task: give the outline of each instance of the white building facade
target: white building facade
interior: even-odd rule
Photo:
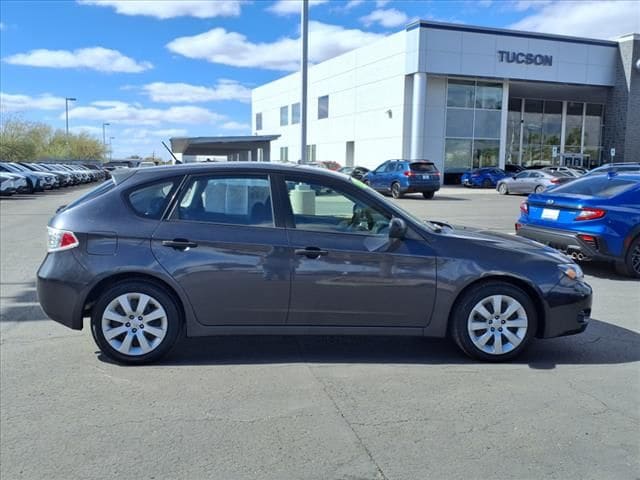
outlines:
[[[637,159],[640,136],[640,38],[637,34],[624,37],[615,42],[419,21],[408,26],[406,30],[309,68],[307,161],[334,161],[347,166],[358,165],[373,168],[389,158],[430,159],[445,173],[457,173],[472,167],[546,164],[556,162],[563,154],[581,156],[595,163],[610,161],[613,148],[616,161]],[[281,135],[271,143],[270,160],[297,162],[300,156],[300,74],[295,73],[254,89],[252,93],[252,128],[255,135]]]

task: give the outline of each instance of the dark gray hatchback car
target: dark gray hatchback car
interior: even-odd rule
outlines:
[[[512,236],[418,220],[356,179],[319,169],[264,163],[226,163],[113,171],[113,178],[62,209],[49,221],[49,251],[37,274],[40,305],[51,318],[73,329],[82,329],[84,318],[89,317],[93,336],[104,354],[121,363],[142,363],[156,360],[167,353],[184,327],[188,336],[243,334],[367,334],[451,337],[466,354],[481,360],[502,361],[520,354],[533,337],[552,337],[582,332],[588,324],[592,293],[578,266],[565,256],[535,242]]]

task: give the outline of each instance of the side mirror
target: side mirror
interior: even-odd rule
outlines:
[[[402,239],[405,237],[407,230],[407,226],[404,220],[400,218],[395,217],[390,220],[388,234],[389,238],[398,239]]]

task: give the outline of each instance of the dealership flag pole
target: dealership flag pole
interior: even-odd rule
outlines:
[[[301,71],[301,109],[300,113],[301,137],[301,142],[300,163],[307,163],[307,77],[308,49],[308,0],[303,0],[301,12],[301,38],[302,42]]]

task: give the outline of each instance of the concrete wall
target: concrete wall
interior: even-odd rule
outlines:
[[[405,100],[405,31],[390,36],[372,44],[323,62],[309,68],[308,111],[308,145],[316,144],[316,160],[334,160],[345,166],[347,146],[345,142],[354,141],[354,164],[373,168],[388,158],[401,158],[403,153],[403,143]],[[271,161],[280,161],[280,147],[289,147],[289,161],[297,161],[300,157],[300,124],[280,126],[280,107],[289,105],[289,124],[291,119],[290,105],[300,101],[300,75],[296,73],[257,88],[252,91],[252,131],[259,134],[280,134],[280,138],[271,144]],[[317,97],[329,94],[329,118],[317,119]],[[256,132],[255,117],[256,112],[262,112],[263,129]]]

